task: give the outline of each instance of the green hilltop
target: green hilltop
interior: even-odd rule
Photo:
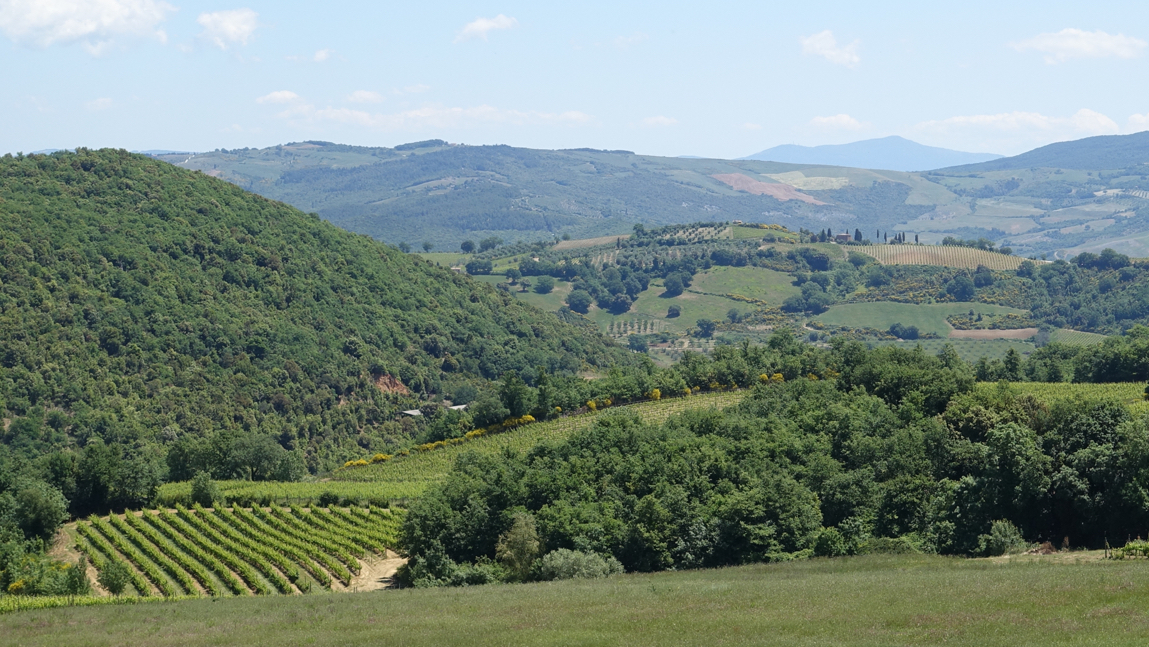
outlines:
[[[394,414],[432,398],[469,399],[492,378],[541,366],[554,374],[569,375],[598,366],[634,363],[633,356],[586,327],[566,323],[473,280],[216,179],[149,158],[116,150],[0,158],[0,411],[5,419],[2,448],[16,460],[37,460],[59,450],[60,472],[90,473],[74,462],[107,460],[139,476],[139,483],[71,483],[68,495],[79,512],[121,496],[121,505],[146,498],[157,481],[188,477],[205,459],[237,463],[222,468],[247,478],[291,478],[332,467],[400,432]]]

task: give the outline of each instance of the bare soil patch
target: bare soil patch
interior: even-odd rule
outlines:
[[[1038,333],[1038,328],[1021,328],[1023,329],[1001,330],[988,329],[968,330],[952,330],[949,334],[949,338],[972,339],[1014,339],[1021,340],[1028,339]]]
[[[779,183],[766,183],[742,174],[718,174],[710,176],[737,190],[757,195],[768,195],[784,202],[792,199],[816,205],[824,205],[825,203],[800,192],[791,185]]]
[[[407,562],[407,558],[400,557],[392,551],[386,551],[386,557],[364,558],[360,560],[361,568],[360,573],[352,578],[350,584],[345,590],[355,592],[381,590],[395,586],[394,576],[399,567]]]
[[[410,393],[406,386],[401,383],[398,379],[390,375],[385,374],[377,377],[374,384],[384,393],[397,393],[405,395]]]

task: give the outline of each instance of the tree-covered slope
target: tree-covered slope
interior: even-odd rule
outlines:
[[[470,394],[487,379],[541,365],[554,373],[572,373],[586,366],[629,362],[629,354],[598,335],[521,304],[508,295],[219,180],[125,151],[82,151],[0,159],[0,416],[5,418],[3,440],[12,456],[33,459],[59,449],[84,448],[59,460],[82,461],[95,446],[106,445],[114,459],[141,462],[135,472],[154,480],[213,461],[219,473],[240,472],[245,476],[297,475],[304,464],[314,472],[397,434],[396,410],[417,406],[420,396]],[[244,457],[278,457],[274,464]]]
[[[1051,144],[1011,157],[942,169],[946,173],[961,173],[1024,169],[1038,167],[1083,170],[1100,170],[1123,169],[1149,163],[1149,131],[1126,135],[1097,136],[1071,141]]]

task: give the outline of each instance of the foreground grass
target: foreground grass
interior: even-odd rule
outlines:
[[[1034,560],[997,562],[920,556],[892,557],[876,556],[704,571],[619,576],[608,580],[370,593],[187,601],[154,604],[25,611],[0,617],[6,645],[320,645],[377,644],[424,645],[826,645],[1049,645],[1144,645],[1149,636],[1149,561],[1070,563]]]

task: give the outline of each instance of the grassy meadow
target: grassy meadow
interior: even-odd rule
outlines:
[[[1014,313],[1025,314],[1025,310],[981,303],[966,303],[910,304],[887,302],[868,302],[833,306],[823,314],[818,316],[816,320],[829,325],[872,328],[880,330],[886,330],[895,323],[916,326],[921,333],[934,333],[943,337],[947,336],[952,328],[945,319],[950,315],[965,314],[971,311],[985,315]]]
[[[707,570],[622,575],[606,579],[440,589],[403,590],[349,595],[329,594],[185,600],[160,603],[23,611],[0,616],[0,625],[8,645],[66,645],[77,647],[116,645],[347,645],[351,644],[452,645],[882,645],[969,645],[1015,647],[1022,645],[1142,645],[1149,641],[1149,561],[1103,561],[1092,553],[991,560],[916,556],[868,556]]]

